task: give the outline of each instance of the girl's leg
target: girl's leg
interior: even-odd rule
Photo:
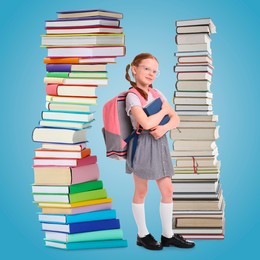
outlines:
[[[138,229],[138,233],[139,237],[144,237],[149,234],[146,224],[145,215],[144,203],[145,197],[147,193],[148,180],[142,179],[137,176],[133,174],[135,189],[133,198],[132,207],[134,218]]]
[[[160,215],[162,224],[162,235],[167,238],[171,238],[173,236],[172,225],[172,221],[173,203],[172,199],[173,189],[172,183],[170,177],[166,177],[160,179],[156,181],[159,189],[161,193],[160,211]]]

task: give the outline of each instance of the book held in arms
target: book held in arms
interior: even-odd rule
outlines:
[[[213,94],[211,89],[211,85],[213,81],[213,73],[214,69],[213,64],[211,43],[212,43],[211,37],[216,31],[216,27],[210,18],[201,18],[203,19],[180,20],[176,22],[176,33],[177,53],[175,53],[177,60],[174,70],[177,80],[174,93],[173,102],[175,105],[175,109],[180,118],[180,123],[177,129],[171,130],[170,137],[173,141],[173,147],[171,154],[173,161],[174,175],[172,178],[173,190],[173,232],[183,235],[186,239],[223,239],[225,231],[225,202],[220,180],[220,168],[221,164],[218,158],[218,152],[217,140],[219,136],[218,116],[213,114]]]
[[[127,242],[123,237],[123,232],[115,211],[112,207],[112,200],[109,196],[109,191],[102,182],[99,169],[97,156],[92,154],[91,141],[87,137],[87,133],[92,130],[95,119],[93,106],[97,106],[97,87],[108,85],[108,77],[107,64],[115,64],[117,57],[125,55],[125,35],[119,21],[123,15],[117,12],[102,10],[80,10],[72,11],[58,12],[58,19],[45,21],[46,34],[42,34],[42,47],[47,48],[47,55],[44,59],[46,70],[44,81],[46,88],[46,108],[42,111],[39,123],[32,131],[32,140],[41,146],[36,148],[33,160],[34,182],[32,186],[32,193],[33,201],[38,207],[40,211],[38,215],[41,227],[45,235],[45,246],[68,250],[98,248],[104,248],[127,247]]]

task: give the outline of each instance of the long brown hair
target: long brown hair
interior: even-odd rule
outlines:
[[[125,76],[126,80],[130,82],[131,86],[135,88],[145,99],[146,101],[148,98],[148,94],[144,91],[141,89],[137,87],[136,82],[132,81],[129,74],[129,70],[131,66],[135,66],[138,67],[142,60],[147,59],[154,59],[159,63],[157,59],[152,54],[148,53],[141,53],[136,56],[135,57],[131,64],[128,64],[126,67],[126,72]],[[148,86],[151,87],[153,87],[152,84]]]

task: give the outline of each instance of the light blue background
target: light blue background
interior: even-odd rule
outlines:
[[[0,49],[1,53],[1,171],[1,255],[7,254],[8,259],[106,259],[157,259],[161,258],[170,259],[242,259],[252,254],[259,255],[258,245],[259,241],[259,64],[259,40],[260,6],[258,1],[233,1],[229,0],[211,1],[174,0],[162,1],[85,0],[71,1],[67,0],[47,1],[9,1],[1,1]],[[220,116],[221,138],[217,141],[220,153],[221,167],[221,181],[226,202],[226,235],[224,241],[197,241],[196,248],[189,250],[167,248],[159,252],[151,252],[135,245],[136,229],[131,210],[131,201],[133,190],[132,177],[124,175],[124,163],[107,159],[101,134],[102,120],[102,105],[115,94],[129,87],[124,78],[125,67],[139,52],[152,52],[160,62],[161,75],[153,84],[164,92],[170,102],[174,92],[175,76],[172,69],[176,62],[174,55],[176,51],[174,22],[179,19],[201,18],[210,16],[217,27],[217,34],[212,35],[213,58],[215,67],[212,88],[214,95],[214,112]],[[117,59],[117,64],[108,65],[109,75],[109,86],[98,88],[98,104],[95,123],[88,135],[93,154],[97,154],[102,179],[119,217],[126,238],[129,244],[128,248],[120,249],[86,250],[69,252],[45,247],[43,239],[44,235],[37,219],[37,207],[32,203],[31,186],[33,182],[32,158],[34,154],[33,150],[40,146],[31,141],[31,132],[38,122],[45,103],[45,90],[43,82],[45,71],[43,59],[46,55],[46,49],[40,49],[40,34],[44,34],[44,20],[56,18],[56,11],[99,8],[125,13],[122,22],[126,36],[127,55]],[[147,222],[150,231],[156,238],[160,237],[161,227],[159,215],[159,193],[155,184],[151,182],[146,202]]]

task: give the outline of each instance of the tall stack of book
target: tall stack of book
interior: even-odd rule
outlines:
[[[45,233],[45,246],[67,249],[126,247],[128,242],[123,239],[123,233],[120,227],[120,221],[116,217],[116,212],[112,207],[112,199],[108,197],[100,176],[96,155],[92,155],[91,149],[88,145],[87,133],[91,127],[94,120],[94,112],[91,107],[97,104],[96,87],[108,84],[106,65],[115,62],[116,57],[125,55],[125,50],[123,29],[120,25],[121,13],[102,10],[84,10],[78,11],[58,12],[57,20],[46,21],[46,34],[42,36],[42,46],[47,48],[48,56],[43,60],[46,65],[47,74],[44,80],[46,84],[46,110],[42,111],[42,116],[38,126],[34,128],[32,135],[33,141],[41,143],[41,147],[37,148],[33,159],[34,177],[34,183],[32,187],[34,201],[42,211],[39,214],[39,220]]]
[[[173,70],[177,73],[176,91],[174,93],[173,103],[175,104],[175,109],[180,117],[180,124],[178,128],[171,131],[171,139],[174,140],[173,146],[172,157],[174,160],[174,168],[175,174],[172,179],[174,191],[173,192],[173,231],[182,235],[187,238],[198,239],[224,239],[224,210],[225,204],[219,179],[220,169],[220,162],[217,158],[218,154],[218,150],[216,140],[219,136],[218,116],[213,114],[211,85],[213,68],[212,62],[211,39],[211,34],[216,32],[216,28],[211,19],[205,18],[206,19],[180,20],[176,22],[177,63]]]

